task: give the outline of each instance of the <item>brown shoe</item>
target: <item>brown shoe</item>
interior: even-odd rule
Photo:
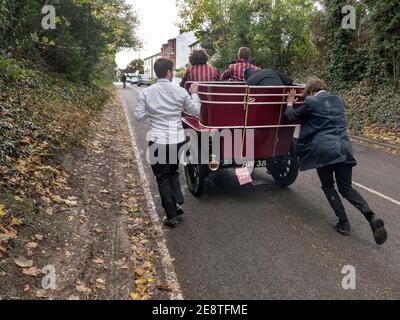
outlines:
[[[387,240],[388,235],[386,230],[384,226],[384,221],[381,219],[373,218],[370,223],[370,224],[373,234],[375,240],[378,245],[383,245]]]

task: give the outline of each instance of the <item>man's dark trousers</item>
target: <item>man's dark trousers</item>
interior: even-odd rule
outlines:
[[[374,214],[366,201],[352,186],[352,173],[353,165],[351,164],[340,163],[317,169],[319,177],[322,183],[322,188],[329,202],[335,213],[341,222],[349,222],[343,205],[338,193],[335,188],[335,184],[334,175],[335,177],[339,192],[345,198],[362,213],[370,223],[374,215]]]
[[[156,178],[162,202],[162,205],[166,213],[168,219],[176,218],[177,214],[176,212],[177,208],[177,204],[181,205],[184,203],[184,199],[181,188],[179,177],[179,157],[178,152],[184,143],[172,145],[160,145],[150,142],[149,146],[152,147],[152,150],[156,149],[153,156],[159,157],[160,154],[160,161],[151,166],[154,174]]]

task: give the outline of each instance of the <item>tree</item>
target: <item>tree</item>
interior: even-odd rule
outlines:
[[[182,28],[195,30],[203,46],[214,56],[213,60],[218,68],[222,69],[235,60],[238,48],[245,45],[252,49],[254,62],[262,67],[270,67],[289,72],[294,72],[307,63],[314,63],[317,59],[317,50],[311,40],[310,26],[313,18],[314,9],[312,0],[283,0],[277,1],[274,7],[271,0],[200,0],[196,1],[188,0],[180,0],[178,4],[182,21]]]
[[[141,44],[134,32],[138,24],[136,13],[122,0],[99,0],[95,1],[79,0],[55,0],[51,2],[56,8],[57,17],[55,30],[44,30],[41,25],[43,1],[37,0],[0,0],[0,19],[4,22],[0,27],[0,48],[12,52],[16,56],[28,57],[46,66],[53,71],[65,74],[72,80],[89,83],[98,76],[98,70],[104,66],[108,66],[112,58],[120,48],[138,48]],[[8,14],[4,20],[3,12]]]
[[[395,85],[398,85],[399,80],[400,68],[400,1],[377,1],[365,0],[365,4],[367,7],[369,12],[367,19],[371,40],[368,47],[369,57],[369,62],[368,66],[369,70],[369,75],[377,75],[381,78],[392,80]]]
[[[130,63],[128,65],[124,72],[127,73],[134,73],[138,72],[139,74],[143,74],[144,72],[144,61],[140,59],[135,59],[137,60],[134,60]]]
[[[324,25],[327,42],[327,48],[326,57],[328,61],[326,69],[326,78],[335,88],[340,89],[349,87],[353,83],[361,80],[365,75],[367,58],[365,53],[366,43],[364,38],[359,35],[360,28],[363,16],[366,14],[364,4],[355,0],[351,1],[345,0],[324,0],[324,11],[322,16],[322,20]],[[348,29],[343,29],[342,22],[344,15],[341,9],[346,5],[351,5],[356,8],[357,16],[357,26],[356,30]]]

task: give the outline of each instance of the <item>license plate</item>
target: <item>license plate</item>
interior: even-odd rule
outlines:
[[[239,168],[235,170],[236,175],[241,186],[242,185],[252,183],[252,178],[250,172],[251,171],[247,168]]]

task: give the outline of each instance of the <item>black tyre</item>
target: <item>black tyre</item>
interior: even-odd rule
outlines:
[[[296,151],[296,141],[294,140],[292,144],[291,150],[288,156],[284,157],[280,157],[275,159],[269,164],[268,169],[269,172],[273,177],[275,181],[279,186],[283,187],[287,187],[293,184],[296,180],[298,176],[299,172],[299,164],[298,157]]]
[[[202,194],[206,177],[207,177],[208,169],[207,165],[186,164],[185,169],[185,175],[188,188],[191,193],[196,196],[200,196]]]
[[[193,146],[190,144],[190,140],[188,140],[188,147],[186,151],[186,156],[189,161],[185,166],[185,176],[189,191],[196,196],[200,196],[203,191],[205,180],[208,174],[208,165],[201,164],[200,157],[200,146],[198,146],[198,150],[193,150]]]

